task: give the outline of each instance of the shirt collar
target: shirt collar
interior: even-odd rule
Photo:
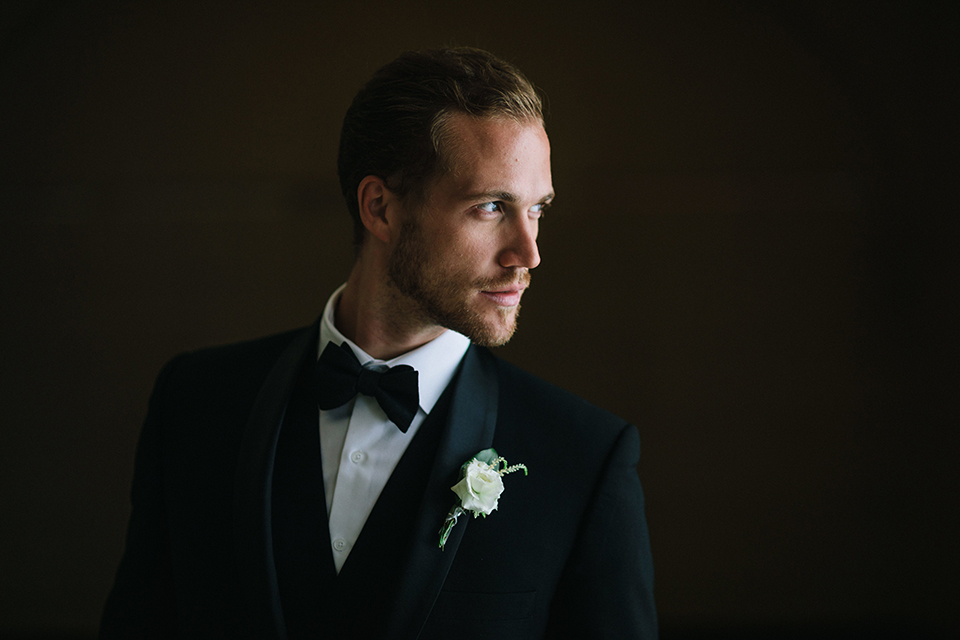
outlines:
[[[333,293],[326,304],[320,324],[320,336],[318,356],[330,341],[338,345],[346,342],[362,365],[372,362],[389,366],[404,364],[411,366],[418,371],[420,407],[425,413],[429,413],[451,380],[470,343],[468,337],[451,330],[446,330],[435,339],[415,349],[387,361],[375,359],[342,334],[335,326],[334,317],[337,302],[346,285],[344,283]]]

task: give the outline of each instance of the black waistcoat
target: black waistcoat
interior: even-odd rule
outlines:
[[[356,543],[338,575],[333,562],[323,483],[318,424],[318,408],[308,385],[314,358],[307,358],[284,416],[276,451],[272,493],[272,524],[275,564],[285,626],[289,640],[304,638],[375,638],[381,635],[391,605],[395,599],[403,563],[415,524],[415,518],[426,486],[448,411],[456,376],[418,430],[380,495]]]

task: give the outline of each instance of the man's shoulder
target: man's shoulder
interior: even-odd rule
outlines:
[[[501,381],[501,394],[505,400],[531,406],[539,413],[553,415],[589,415],[592,419],[623,426],[625,421],[614,414],[595,405],[575,394],[543,379],[497,356],[493,356]]]
[[[269,361],[279,356],[288,346],[305,332],[317,329],[316,323],[311,325],[238,342],[212,346],[186,352],[179,356],[198,366],[228,366],[238,361],[264,360]]]
[[[502,417],[522,429],[547,430],[553,439],[567,440],[569,444],[590,442],[602,446],[608,445],[617,440],[625,429],[635,429],[624,419],[566,390],[491,354],[498,372],[500,383],[498,403]]]
[[[214,393],[218,388],[226,392],[258,387],[284,352],[296,341],[302,338],[305,332],[316,330],[316,324],[240,342],[203,348],[182,353],[168,362],[160,376],[165,383],[184,391],[194,390],[199,393]]]

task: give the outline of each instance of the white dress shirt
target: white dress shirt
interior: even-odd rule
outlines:
[[[373,358],[344,336],[334,325],[336,304],[346,284],[335,291],[328,301],[321,320],[318,357],[329,342],[339,345],[346,342],[362,365],[372,362],[389,366],[404,364],[412,366],[418,373],[420,407],[407,432],[403,433],[383,412],[375,398],[359,394],[344,406],[328,411],[319,411],[319,426],[323,479],[333,556],[337,573],[341,570],[381,492],[413,437],[451,380],[469,345],[469,338],[448,329],[433,341],[388,361]]]

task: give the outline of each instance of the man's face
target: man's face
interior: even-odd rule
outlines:
[[[540,263],[536,241],[540,216],[553,197],[548,139],[540,122],[520,124],[508,119],[475,118],[464,114],[454,114],[448,122],[445,153],[449,170],[438,177],[428,186],[421,209],[406,212],[402,232],[392,251],[388,266],[390,279],[422,325],[437,325],[463,333],[477,344],[496,347],[507,342],[515,330],[521,297],[530,280],[529,271]]]

